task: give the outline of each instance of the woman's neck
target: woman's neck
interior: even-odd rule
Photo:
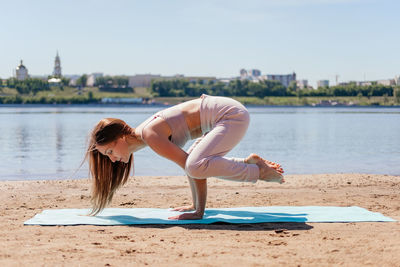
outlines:
[[[133,153],[141,149],[142,149],[148,145],[135,133],[133,135],[129,136],[126,137],[126,141],[128,145],[128,150],[129,148],[130,153]]]

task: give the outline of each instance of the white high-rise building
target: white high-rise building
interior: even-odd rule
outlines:
[[[249,71],[249,72],[252,76],[257,77],[259,77],[261,75],[261,71],[257,69],[252,69],[250,70]]]
[[[260,76],[261,76],[261,71],[257,69],[251,69],[247,70],[245,69],[241,69],[240,71],[240,75],[241,79],[247,79],[256,78]]]
[[[130,76],[129,79],[129,86],[133,88],[138,87],[149,87],[151,86],[151,82],[154,78],[155,79],[161,78],[161,75],[143,74],[137,74],[133,76]],[[181,77],[177,77],[179,78],[183,78],[183,76]],[[174,76],[173,78],[175,78]]]
[[[398,76],[395,76],[394,80],[396,85],[400,85],[400,75],[396,75]]]
[[[329,80],[318,80],[317,83],[317,88],[324,87],[329,87]]]
[[[240,72],[240,76],[243,80],[244,79],[248,76],[248,73],[246,69],[241,69]]]
[[[296,83],[297,87],[301,89],[309,88],[308,87],[308,80],[297,80]]]
[[[21,80],[21,81],[26,79],[29,78],[28,71],[28,70],[23,64],[22,59],[19,66],[17,66],[15,71],[17,80]]]
[[[60,79],[62,75],[61,70],[61,65],[60,58],[57,50],[57,56],[56,54],[55,60],[53,74],[54,77],[59,77]]]

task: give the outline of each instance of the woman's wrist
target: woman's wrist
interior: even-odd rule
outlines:
[[[204,214],[204,212],[197,212],[197,211],[193,213],[195,216],[195,218],[200,219],[202,219]]]
[[[198,215],[198,216],[202,218],[204,214],[204,209],[196,209],[194,213]]]

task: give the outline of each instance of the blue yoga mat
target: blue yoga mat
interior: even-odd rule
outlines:
[[[356,206],[348,207],[314,206],[272,206],[268,207],[244,207],[232,208],[206,209],[203,219],[199,220],[170,220],[167,218],[181,213],[167,209],[143,208],[108,208],[104,210],[96,216],[85,216],[89,213],[89,209],[63,209],[45,210],[23,223],[26,225],[121,225],[144,224],[208,224],[218,222],[223,222],[236,224],[241,223],[287,222],[390,222],[396,221],[379,213],[371,212],[367,210]]]

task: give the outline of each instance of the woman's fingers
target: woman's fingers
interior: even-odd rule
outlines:
[[[182,212],[189,211],[193,211],[196,209],[192,206],[183,206],[181,207],[173,208],[172,211],[178,211]]]

